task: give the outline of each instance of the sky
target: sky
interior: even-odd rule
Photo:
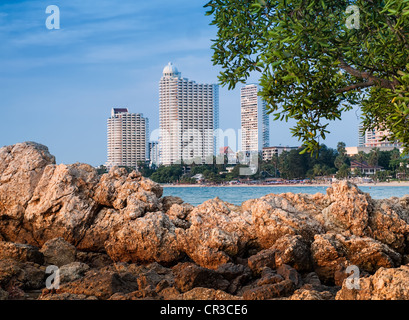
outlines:
[[[156,0],[152,1],[124,0],[1,0],[0,8],[0,147],[26,141],[33,141],[46,145],[59,163],[82,162],[97,166],[105,163],[107,155],[106,136],[106,121],[113,107],[127,107],[132,113],[142,113],[148,118],[151,132],[159,127],[159,82],[164,67],[171,61],[185,77],[200,83],[216,83],[221,68],[212,64],[211,40],[216,38],[216,27],[209,25],[211,17],[205,16],[204,0]],[[338,141],[343,141],[349,146],[356,146],[358,139],[359,109],[355,109],[343,115],[342,121],[332,122],[329,128],[331,132],[323,143],[335,149]],[[240,128],[240,84],[234,91],[220,86],[220,126],[223,130]],[[292,136],[290,129],[294,122],[274,122],[271,115],[270,124],[270,146],[283,145],[298,146],[302,143]],[[46,8],[51,5],[57,5],[60,11],[60,29],[49,30],[46,26],[47,15]],[[256,74],[247,81],[252,84],[258,81]]]

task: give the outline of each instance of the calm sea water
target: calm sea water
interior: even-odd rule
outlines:
[[[326,186],[274,186],[270,187],[164,187],[164,196],[176,196],[182,198],[185,202],[196,206],[207,200],[217,197],[227,202],[238,205],[247,200],[261,197],[268,194],[273,193],[277,194],[289,192],[296,193],[301,193],[314,194],[319,192],[325,194],[328,187]],[[364,192],[369,193],[373,199],[380,199],[394,197],[401,197],[409,194],[409,187],[397,186],[363,186],[359,188]]]

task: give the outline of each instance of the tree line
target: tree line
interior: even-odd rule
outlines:
[[[233,181],[245,180],[264,181],[268,179],[279,178],[289,180],[296,180],[328,178],[335,178],[342,179],[356,177],[364,177],[365,173],[359,166],[352,170],[351,165],[352,161],[374,167],[381,167],[376,174],[368,176],[379,181],[398,179],[406,179],[409,160],[402,156],[397,148],[387,151],[382,151],[378,148],[374,148],[368,153],[361,152],[350,157],[347,154],[344,142],[338,142],[336,150],[321,143],[319,152],[313,154],[305,152],[305,146],[296,150],[286,151],[268,161],[263,161],[261,154],[259,158],[258,169],[254,175],[248,176],[240,175],[240,168],[247,166],[241,164],[229,165],[226,157],[224,164],[216,164],[216,160],[211,164],[184,164],[155,167],[143,162],[138,163],[138,169],[144,177],[147,177],[158,183],[179,183],[190,184],[198,182],[195,176],[200,175],[206,183],[225,183]],[[134,168],[128,168],[130,172]]]

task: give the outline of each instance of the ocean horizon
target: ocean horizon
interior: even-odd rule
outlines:
[[[278,194],[290,192],[295,193],[315,194],[320,193],[326,194],[326,190],[330,186],[325,185],[321,186],[254,186],[250,187],[246,186],[196,186],[192,187],[186,186],[181,187],[175,186],[170,187],[164,186],[163,196],[174,196],[182,198],[185,203],[189,203],[195,206],[201,204],[205,201],[218,197],[222,200],[237,205],[241,205],[244,201],[261,197],[270,194]],[[369,194],[374,199],[381,199],[395,197],[402,197],[409,194],[409,186],[375,186],[359,186],[359,189]]]

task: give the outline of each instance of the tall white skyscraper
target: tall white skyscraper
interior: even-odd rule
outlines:
[[[258,95],[259,87],[255,84],[250,84],[241,88],[241,150],[247,152],[257,152],[262,150],[262,148],[269,146],[269,119],[266,108],[266,102]]]
[[[139,161],[145,162],[150,153],[147,153],[148,146],[147,141],[149,128],[148,119],[143,117],[143,114],[129,113],[128,108],[113,108],[111,112],[111,116],[107,121],[107,140],[108,152],[107,167],[120,166],[136,167]]]
[[[168,165],[182,162],[189,163],[195,160],[195,163],[202,163],[215,155],[216,143],[213,131],[219,127],[219,87],[215,84],[200,84],[181,77],[181,74],[171,62],[163,69],[163,75],[160,81],[159,88],[160,137],[159,141],[160,149],[160,164]]]

